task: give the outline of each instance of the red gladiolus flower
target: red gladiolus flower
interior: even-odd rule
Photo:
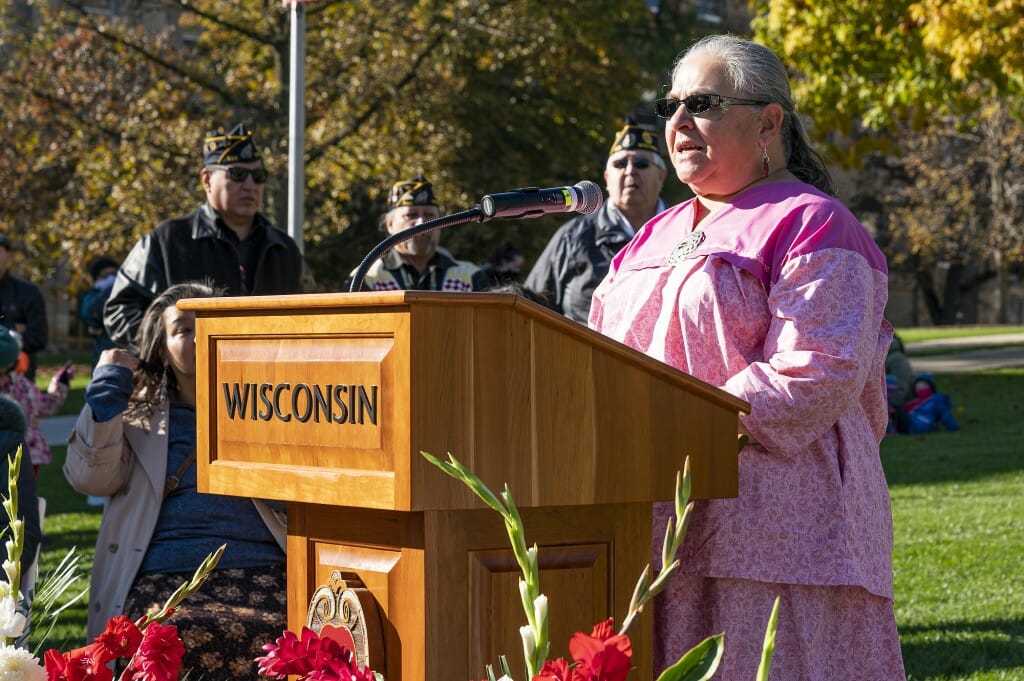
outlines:
[[[152,622],[147,627],[138,650],[131,664],[132,679],[136,681],[177,681],[185,648],[178,636],[176,627]]]
[[[63,654],[54,649],[48,650],[44,657],[44,663],[47,674],[48,681],[112,681],[113,673],[97,655],[95,646],[91,645],[83,648],[76,649]]]
[[[375,681],[375,677],[372,671],[368,668],[360,670],[357,663],[353,652],[342,649],[342,655],[331,659],[325,659],[323,667],[310,673],[305,677],[305,681]]]
[[[572,657],[579,664],[572,669],[572,677],[574,681],[623,681],[630,670],[632,650],[628,636],[614,634],[611,618],[596,625],[589,636],[580,632],[575,633],[569,643],[569,650]]]
[[[571,672],[569,663],[563,657],[558,659],[545,661],[539,673],[534,676],[532,681],[571,681]]]
[[[143,638],[143,634],[134,622],[123,615],[118,615],[108,621],[105,631],[95,639],[95,643],[98,657],[102,658],[104,664],[118,658],[130,658],[136,653]]]
[[[263,649],[267,654],[256,659],[259,674],[273,678],[284,679],[290,674],[313,680],[312,673],[332,673],[337,664],[347,664],[351,652],[344,649],[333,639],[320,637],[317,633],[307,627],[302,627],[301,639],[292,632],[287,630],[273,643],[264,644]],[[357,666],[353,663],[350,667],[358,673]],[[325,681],[334,677],[326,676]]]

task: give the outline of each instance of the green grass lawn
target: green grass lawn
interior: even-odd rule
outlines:
[[[971,374],[939,375],[939,388],[951,395],[961,426],[960,432],[886,438],[882,446],[882,456],[891,489],[895,530],[894,572],[897,616],[908,677],[917,681],[1024,679],[1024,442],[1024,368]],[[49,503],[42,563],[44,569],[55,564],[70,546],[83,547],[88,568],[101,515],[67,486],[61,473],[64,447],[55,450],[54,464],[42,468],[40,486]],[[70,611],[53,644],[64,638],[65,646],[84,644],[85,605]]]
[[[1024,326],[998,325],[994,326],[956,326],[900,328],[895,330],[904,342],[911,342],[980,336],[988,336],[1006,334],[1024,333]]]
[[[918,681],[1024,679],[1024,443],[1021,436],[1024,419],[1024,368],[971,374],[939,375],[939,389],[951,395],[961,427],[959,432],[888,438],[883,442],[882,454],[891,492],[895,531],[894,559],[896,611],[908,677]]]

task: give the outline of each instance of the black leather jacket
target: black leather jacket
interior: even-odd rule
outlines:
[[[291,237],[275,227],[261,214],[257,214],[254,227],[257,232],[252,238],[261,239],[250,291],[245,286],[242,267],[237,246],[224,232],[228,229],[205,202],[199,209],[187,215],[164,221],[137,242],[119,269],[109,298],[104,306],[104,324],[111,339],[120,346],[135,349],[135,336],[145,311],[154,298],[171,285],[191,281],[205,281],[229,296],[289,294],[301,292],[302,256]]]

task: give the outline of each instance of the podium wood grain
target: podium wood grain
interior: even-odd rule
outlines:
[[[737,413],[749,410],[746,403],[521,298],[506,294],[440,294],[405,291],[191,300],[179,305],[197,312],[199,486],[202,491],[289,501],[289,623],[296,631],[304,621],[310,596],[337,569],[355,572],[373,594],[384,616],[387,679],[475,679],[503,653],[516,663],[522,658],[518,627],[524,622],[516,586],[519,574],[499,515],[420,456],[422,450],[443,458],[450,451],[497,492],[508,484],[522,513],[529,542],[540,545],[542,591],[550,597],[552,656],[564,655],[568,636],[610,616],[623,617],[635,581],[651,554],[650,504],[673,496],[675,473],[690,455],[694,498],[735,496],[737,480]],[[650,675],[651,617],[644,615],[632,636],[643,678]]]

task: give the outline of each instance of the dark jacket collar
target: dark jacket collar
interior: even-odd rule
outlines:
[[[195,213],[192,233],[193,239],[212,238],[218,237],[220,229],[218,222],[224,224],[218,215],[207,202],[204,202]],[[253,226],[253,231],[263,228],[269,244],[284,243],[283,234],[259,211],[255,216]],[[225,224],[223,229],[229,229]]]

